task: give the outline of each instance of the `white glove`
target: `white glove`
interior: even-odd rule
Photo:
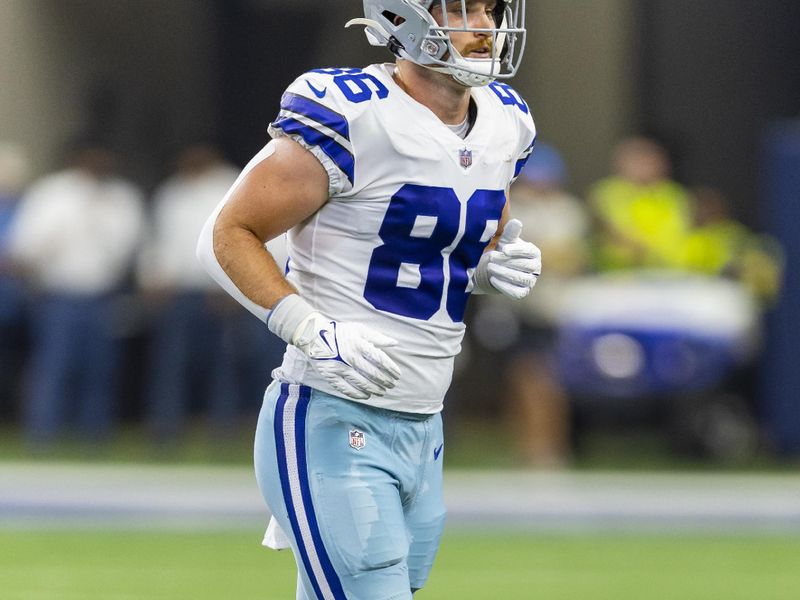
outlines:
[[[499,293],[514,299],[521,299],[527,296],[535,285],[541,272],[541,252],[537,246],[520,238],[522,223],[515,218],[506,223],[495,250],[483,253],[475,272],[475,291],[486,293]]]
[[[401,373],[399,366],[381,349],[397,345],[395,340],[359,323],[339,322],[324,316],[295,294],[283,298],[268,317],[268,328],[287,342],[296,346],[309,357],[312,367],[337,391],[352,399],[363,400],[373,396],[381,396],[394,386]]]

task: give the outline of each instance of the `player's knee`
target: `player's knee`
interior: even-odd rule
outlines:
[[[372,536],[358,544],[338,544],[335,551],[340,560],[339,565],[347,575],[359,577],[374,575],[381,577],[389,576],[395,571],[407,571],[407,549],[402,545],[391,539],[387,531],[384,535]]]
[[[363,573],[385,571],[390,571],[405,563],[407,557],[398,548],[393,552],[386,552],[380,555],[363,556],[359,570]]]
[[[380,561],[376,560],[364,560],[361,566],[364,569],[348,578],[350,589],[354,592],[352,597],[373,600],[412,600],[412,594],[410,590],[407,565],[404,557],[396,557]]]

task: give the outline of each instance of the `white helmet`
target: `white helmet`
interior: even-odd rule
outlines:
[[[365,32],[370,43],[377,46],[386,46],[396,55],[422,66],[451,75],[456,81],[466,86],[482,86],[490,83],[497,78],[509,78],[515,76],[521,61],[525,43],[525,0],[498,0],[494,12],[495,27],[490,29],[480,29],[468,27],[467,14],[467,0],[363,0],[365,17],[349,21],[346,26],[357,24],[366,26]],[[484,59],[465,58],[453,47],[449,36],[449,32],[469,32],[490,34],[492,38],[492,57]],[[453,27],[448,24],[447,5],[460,1],[463,27]],[[441,3],[444,23],[439,25],[432,16],[430,10],[435,3]]]

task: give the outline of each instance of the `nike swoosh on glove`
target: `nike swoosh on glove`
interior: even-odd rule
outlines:
[[[476,290],[486,293],[498,292],[513,299],[521,299],[527,296],[535,285],[541,272],[542,262],[540,249],[532,243],[521,239],[522,224],[517,218],[507,222],[496,248],[483,254],[474,275]]]
[[[397,344],[395,340],[359,323],[341,322],[329,318],[320,313],[298,295],[290,294],[279,301],[270,314],[267,323],[270,330],[288,343],[294,345],[309,357],[311,365],[331,387],[345,396],[357,400],[363,400],[373,396],[381,396],[394,386],[401,374],[400,369],[384,350]]]
[[[327,318],[319,313],[312,313],[301,325],[292,342],[310,358],[312,367],[336,390],[353,399],[366,399],[372,396],[381,396],[394,386],[401,373],[399,367],[382,349],[398,345],[395,340],[359,323],[339,322]]]

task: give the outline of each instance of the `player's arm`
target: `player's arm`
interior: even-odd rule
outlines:
[[[506,200],[502,211],[500,220],[496,231],[492,238],[484,250],[484,253],[495,250],[499,242],[501,235],[505,228],[505,226],[511,218],[510,213],[510,188],[506,188],[505,196]]]
[[[252,168],[233,190],[213,224],[213,253],[216,261],[239,290],[253,303],[270,310],[283,298],[297,291],[285,278],[281,270],[263,244],[280,235],[314,214],[328,200],[328,177],[323,167],[312,154],[289,138],[271,141],[272,153]]]
[[[528,295],[536,283],[541,272],[541,252],[537,246],[521,239],[522,223],[516,219],[510,219],[509,200],[509,188],[505,191],[507,200],[503,210],[497,231],[485,250],[475,271],[475,290],[479,293],[500,293],[514,299],[521,299]]]
[[[302,298],[286,278],[263,244],[306,220],[328,201],[328,174],[315,156],[290,138],[275,139],[251,162],[218,209],[207,222],[198,244],[198,257],[215,280],[249,310],[266,322],[270,330],[289,344],[295,345],[309,357],[312,365],[334,389],[354,399],[365,399],[373,395],[380,395],[393,386],[400,373],[399,369],[381,348],[396,344],[393,340],[360,324],[338,322],[316,311],[310,298]]]

